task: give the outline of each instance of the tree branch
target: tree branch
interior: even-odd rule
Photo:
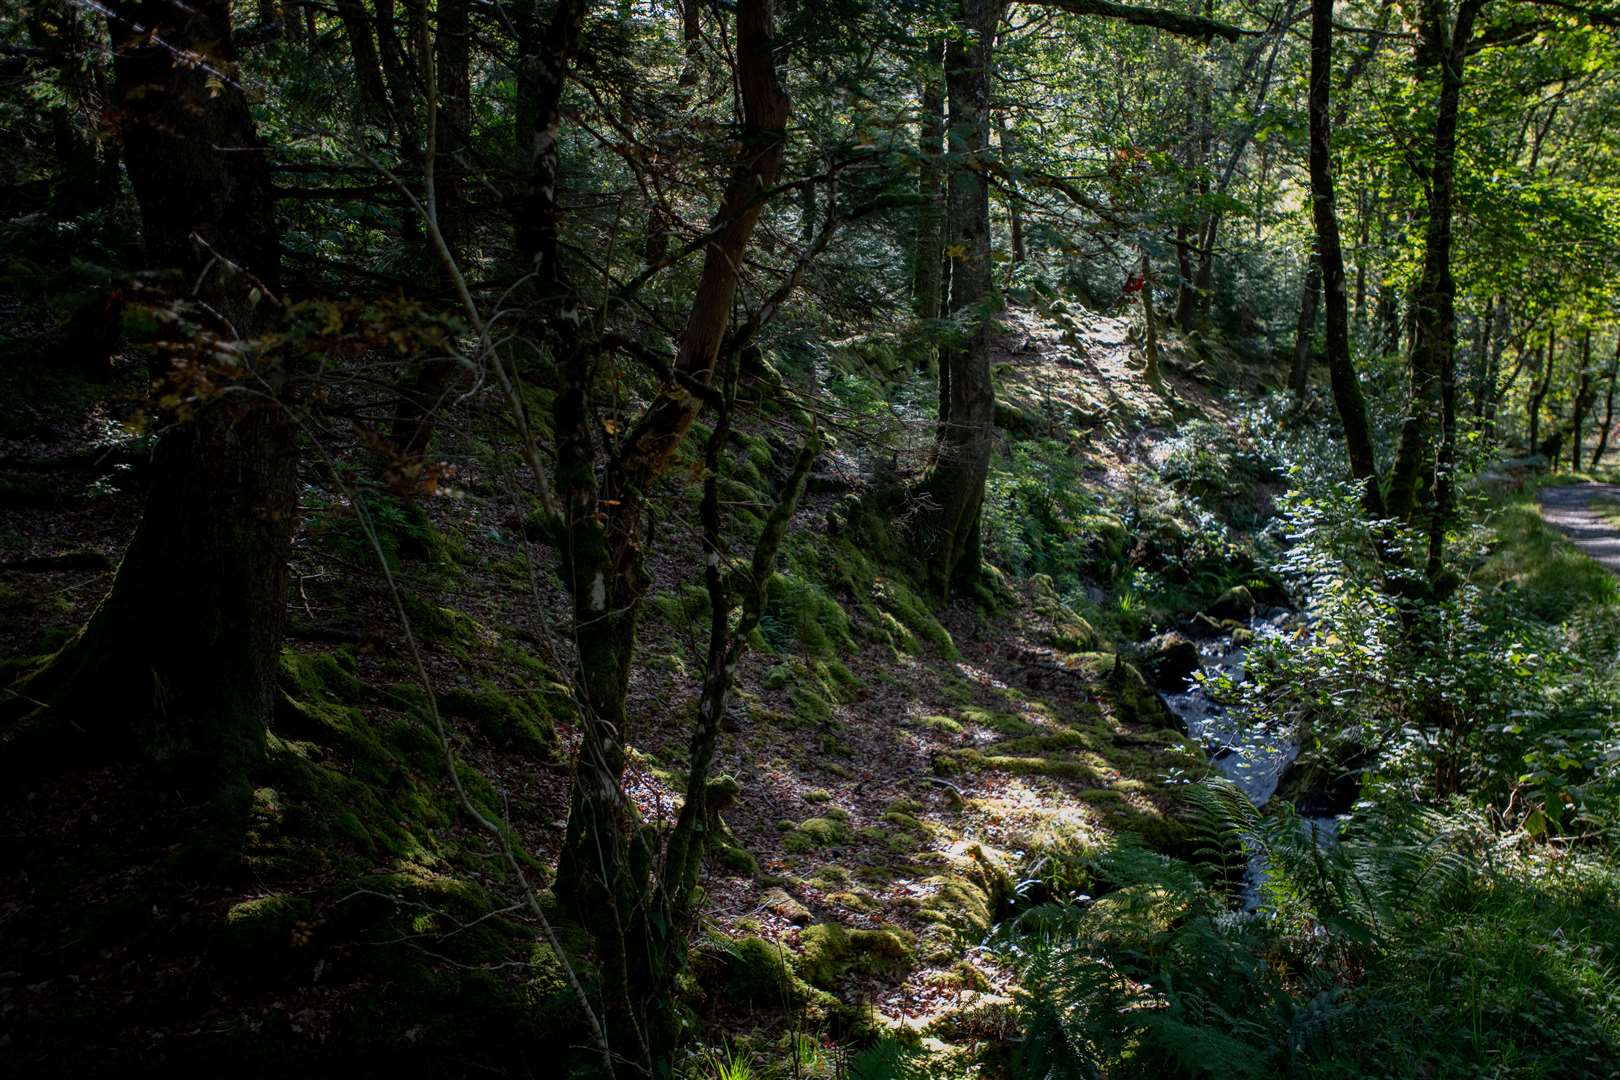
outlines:
[[[1211,18],[1174,11],[1113,2],[1113,0],[1038,0],[1039,5],[1052,7],[1077,15],[1093,15],[1116,19],[1135,25],[1148,26],[1185,36],[1197,38],[1207,42],[1216,37],[1235,42],[1241,37],[1254,35],[1260,32],[1240,28]]]

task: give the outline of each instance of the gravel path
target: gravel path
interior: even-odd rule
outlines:
[[[1620,524],[1601,516],[1599,510],[1602,503],[1620,504],[1620,485],[1592,483],[1545,487],[1539,492],[1540,512],[1546,522],[1563,533],[1584,553],[1613,573],[1620,575]]]

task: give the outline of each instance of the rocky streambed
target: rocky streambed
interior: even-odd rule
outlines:
[[[1297,625],[1298,617],[1284,608],[1258,612],[1250,605],[1231,612],[1221,622],[1204,613],[1192,620],[1184,631],[1162,636],[1149,644],[1140,665],[1191,736],[1200,742],[1221,774],[1243,792],[1258,809],[1272,800],[1300,754],[1300,742],[1293,731],[1279,729],[1255,717],[1239,705],[1222,704],[1196,676],[1200,671],[1211,681],[1225,675],[1234,685],[1243,681],[1246,652],[1253,642],[1278,636]],[[1343,814],[1315,798],[1296,802],[1303,828],[1314,829],[1319,842],[1333,843]],[[1263,855],[1251,856],[1243,887],[1245,908],[1256,909],[1265,871]]]

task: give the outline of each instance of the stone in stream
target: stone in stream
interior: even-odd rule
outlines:
[[[1183,634],[1171,631],[1146,642],[1136,662],[1144,678],[1156,689],[1172,693],[1179,693],[1186,690],[1190,678],[1202,668],[1198,647]]]
[[[1255,610],[1255,600],[1247,587],[1235,586],[1227,590],[1213,603],[1207,609],[1207,613],[1215,622],[1234,621],[1242,623],[1253,617]]]
[[[1218,621],[1203,613],[1199,613],[1181,625],[1180,630],[1186,637],[1196,640],[1205,640],[1223,636],[1228,632],[1228,628],[1224,626]]]

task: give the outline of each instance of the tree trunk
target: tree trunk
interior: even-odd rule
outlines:
[[[1144,378],[1147,384],[1162,395],[1164,391],[1158,344],[1158,318],[1153,299],[1153,283],[1150,256],[1144,249],[1141,253],[1140,268],[1142,278],[1141,299],[1144,325],[1143,332]]]
[[[1294,345],[1290,378],[1290,389],[1297,404],[1304,405],[1309,388],[1310,362],[1314,340],[1319,294],[1321,290],[1321,268],[1313,252],[1309,259],[1302,291]]]
[[[1549,326],[1544,357],[1538,369],[1538,379],[1529,401],[1529,449],[1531,453],[1536,453],[1540,445],[1540,423],[1543,404],[1550,389],[1555,365],[1556,345],[1555,330]],[[1543,356],[1542,351],[1538,349],[1538,357]]]
[[[373,23],[360,0],[335,0],[335,6],[351,50],[358,87],[361,117],[365,120],[392,128],[391,110],[378,51],[373,35]]]
[[[1343,427],[1351,474],[1363,487],[1363,502],[1371,516],[1382,517],[1384,512],[1366,406],[1349,347],[1346,283],[1332,172],[1330,98],[1330,81],[1332,70],[1332,0],[1315,0],[1312,7],[1312,22],[1308,102],[1310,136],[1309,163],[1311,197],[1324,301],[1326,348],[1333,397]]]
[[[1008,170],[1008,195],[1010,264],[1015,266],[1025,261],[1023,213],[1017,182],[1013,178],[1013,163],[1017,157],[1018,145],[1016,134],[1008,123],[1004,112],[998,120],[998,135],[1003,164]]]
[[[1613,427],[1617,378],[1620,378],[1620,335],[1617,335],[1615,354],[1610,365],[1605,403],[1605,415],[1598,442],[1591,460],[1591,466],[1594,470],[1600,465],[1606,452]]]
[[[36,738],[77,758],[129,751],[157,755],[174,766],[179,785],[215,796],[226,818],[247,808],[247,771],[260,757],[276,691],[292,523],[296,511],[297,429],[274,394],[283,377],[255,347],[273,322],[280,256],[268,159],[238,84],[227,0],[112,4],[111,31],[119,131],[140,211],[147,266],[172,273],[179,305],[203,325],[196,341],[153,357],[153,377],[171,379],[193,402],[194,415],[165,429],[153,457],[147,507],[110,590],[85,626],[15,700],[43,703],[7,741],[11,766],[23,764],[16,748]],[[216,356],[229,344],[250,374],[198,358]],[[195,381],[204,372],[214,390]]]
[[[1422,268],[1412,308],[1411,397],[1387,491],[1388,508],[1396,517],[1409,518],[1414,508],[1427,462],[1443,456],[1445,448],[1433,449],[1433,418],[1445,412],[1443,399],[1449,379],[1454,397],[1455,365],[1455,285],[1451,263],[1457,129],[1465,58],[1475,16],[1485,0],[1461,0],[1453,27],[1445,26],[1446,14],[1442,0],[1425,0],[1421,29],[1422,53],[1439,66],[1439,88],[1427,187],[1427,217]],[[1436,488],[1437,499],[1446,493]],[[1448,436],[1441,430],[1442,445]]]
[[[949,142],[953,154],[960,155],[948,178],[948,245],[957,252],[952,264],[949,311],[968,314],[966,331],[941,350],[941,411],[935,457],[919,488],[929,506],[920,523],[927,546],[930,586],[941,596],[969,594],[977,582],[980,558],[980,515],[993,438],[994,398],[990,365],[991,307],[995,301],[992,274],[988,188],[979,163],[988,150],[991,47],[1003,7],[1002,0],[961,0],[958,8],[959,32],[948,41],[945,70],[949,107]]]
[[[1182,220],[1177,225],[1175,240],[1177,263],[1177,292],[1173,320],[1176,326],[1183,331],[1191,329],[1196,316],[1195,295],[1193,284],[1194,273],[1188,223]]]
[[[1479,342],[1476,351],[1476,367],[1471,415],[1473,426],[1476,431],[1482,430],[1487,400],[1499,376],[1499,352],[1496,347],[1499,338],[1497,318],[1501,302],[1499,298],[1493,296],[1487,303],[1485,313],[1480,322]]]
[[[440,0],[436,7],[437,23],[432,43],[423,42],[422,53],[431,56],[434,78],[433,203],[430,207],[451,257],[459,262],[464,257],[471,222],[466,203],[464,155],[471,126],[470,54],[471,32],[468,0]],[[453,396],[460,367],[451,357],[430,357],[417,363],[402,384],[392,423],[391,440],[399,454],[409,459],[421,456],[430,446],[444,405]],[[440,270],[447,295],[455,289],[447,271]]]
[[[945,213],[941,158],[944,152],[944,93],[942,71],[935,71],[942,61],[944,46],[943,39],[931,39],[928,45],[928,71],[922,87],[919,126],[919,193],[922,203],[918,210],[914,256],[913,293],[914,312],[919,319],[934,320],[942,315],[943,228]]]
[[[1583,336],[1581,351],[1581,366],[1572,413],[1572,444],[1571,465],[1572,471],[1580,471],[1583,454],[1584,423],[1589,406],[1592,383],[1590,365],[1591,343],[1591,330],[1587,327]]]
[[[782,162],[789,103],[775,71],[769,0],[740,0],[736,10],[737,83],[744,107],[740,154],[722,200],[674,365],[674,373],[603,461],[592,393],[596,363],[587,349],[563,352],[556,403],[558,520],[554,523],[564,584],[571,595],[577,656],[574,675],[583,728],[557,880],[557,893],[591,930],[603,972],[604,1020],[615,1054],[635,1070],[660,1076],[669,1074],[677,1029],[672,997],[668,914],[658,893],[650,843],[621,784],[626,760],[626,700],[640,606],[649,581],[644,562],[646,499],[668,467],[710,390],[748,246]],[[546,216],[533,233],[541,289],[552,297],[553,320],[579,325],[556,258],[555,126],[546,126],[553,138],[537,138],[531,205]],[[560,64],[550,59],[546,85],[561,85]]]

